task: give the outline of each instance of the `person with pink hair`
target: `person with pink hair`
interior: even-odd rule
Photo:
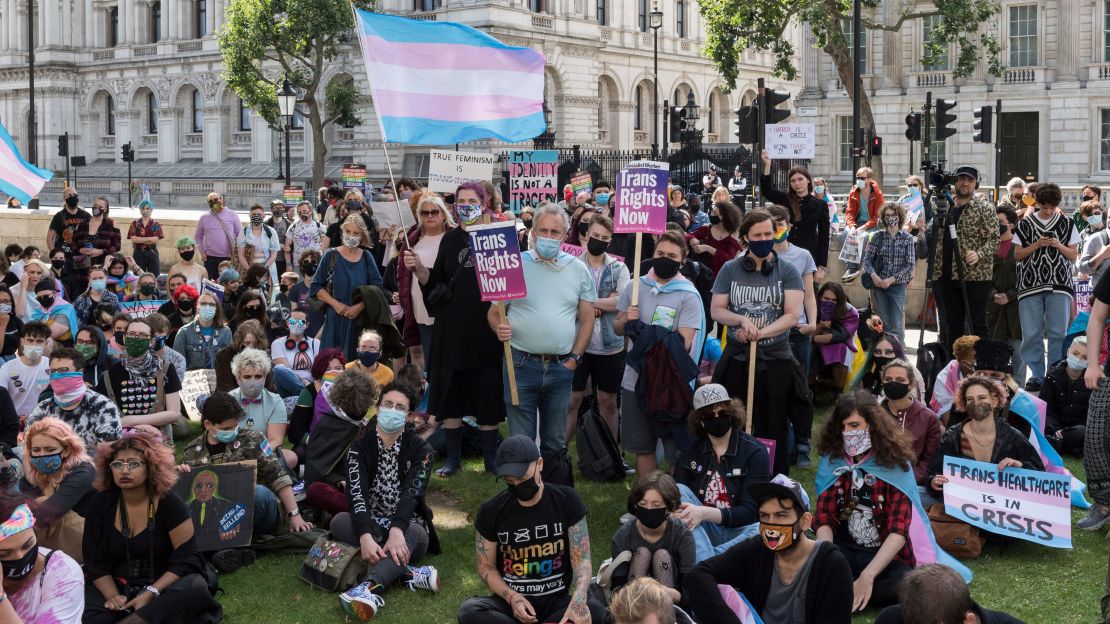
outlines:
[[[79,563],[83,561],[81,549],[85,513],[96,473],[83,441],[68,424],[57,418],[48,417],[30,424],[24,434],[23,466],[25,481],[21,483],[21,493],[34,498],[30,503],[37,520],[35,532],[41,545],[64,552]]]

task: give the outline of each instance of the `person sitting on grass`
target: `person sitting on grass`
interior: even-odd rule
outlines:
[[[919,497],[910,466],[915,459],[911,439],[865,390],[852,395],[842,396],[824,426],[820,439],[821,462],[818,469],[817,484],[820,491],[814,523],[818,541],[832,541],[848,559],[854,580],[852,610],[861,611],[869,605],[883,606],[895,603],[901,578],[916,565],[940,561],[956,569],[970,581],[970,572],[937,546]],[[925,535],[928,539],[910,539],[914,535]]]
[[[929,466],[937,452],[937,448],[944,431],[936,415],[912,394],[916,386],[917,376],[916,371],[910,363],[903,359],[895,359],[883,368],[883,394],[885,398],[881,403],[884,409],[910,437],[915,459],[911,462],[915,479],[919,486],[926,485]]]
[[[1069,346],[1065,359],[1055,363],[1046,375],[1039,397],[1046,403],[1046,417],[1045,434],[1050,443],[1058,450],[1075,457],[1082,457],[1091,391],[1085,385],[1084,374],[1088,365],[1087,336],[1077,336]]]
[[[26,501],[10,493],[2,493],[0,497],[0,562],[4,570],[0,606],[0,622],[15,624],[36,624],[73,623],[81,621],[85,610],[84,580],[80,565],[64,552],[45,547],[37,538],[37,519]]]
[[[331,523],[332,534],[339,540],[359,547],[361,558],[371,566],[363,582],[340,595],[340,603],[346,613],[362,620],[371,620],[384,605],[383,592],[396,581],[403,579],[411,589],[424,589],[435,593],[439,592],[439,573],[433,566],[413,566],[427,554],[440,554],[440,546],[432,521],[432,514],[424,499],[434,456],[431,446],[405,424],[415,393],[406,387],[391,385],[384,389],[380,408],[374,420],[373,430],[366,429],[347,453],[348,484],[347,495],[351,513],[339,513]]]
[[[475,519],[477,573],[494,596],[468,598],[458,610],[458,624],[506,624],[555,622],[581,624],[605,622],[605,607],[588,596],[592,574],[589,533],[586,518],[587,509],[579,494],[573,488],[544,482],[542,478],[543,460],[534,439],[521,435],[512,435],[499,444],[495,458],[497,475],[505,480],[507,488],[482,504]],[[536,558],[529,553],[543,553]]]
[[[688,615],[674,604],[668,589],[651,577],[643,577],[634,580],[617,591],[613,596],[609,609],[614,624],[694,624]]]
[[[812,376],[830,379],[832,386],[839,392],[846,384],[848,372],[849,351],[857,352],[857,331],[859,323],[859,312],[849,301],[841,285],[834,282],[827,282],[820,286],[817,295],[818,317],[812,339],[817,348],[817,352],[812,358],[818,365]]]
[[[674,515],[693,531],[697,562],[722,553],[731,546],[757,534],[757,505],[747,494],[749,484],[770,480],[770,457],[765,445],[745,432],[747,415],[737,400],[730,398],[725,388],[718,384],[708,384],[695,390],[689,425],[695,437],[694,443],[676,458],[674,474],[683,501]]]
[[[332,514],[350,511],[348,497],[348,453],[356,439],[362,435],[369,419],[374,415],[380,388],[369,378],[356,370],[347,370],[338,375],[335,381],[325,386],[315,400],[323,406],[321,417],[309,437],[305,453],[305,478],[307,501],[316,509]]]
[[[682,602],[682,580],[695,563],[695,549],[693,536],[684,523],[673,516],[681,501],[678,486],[670,475],[656,471],[641,477],[629,495],[627,510],[634,518],[623,523],[612,538],[611,555],[615,561],[625,552],[630,561],[626,568],[616,570],[610,588],[617,589],[627,582],[646,577],[653,578],[663,585],[665,592],[673,603]]]
[[[848,562],[839,549],[828,543],[814,540],[807,535],[814,518],[810,510],[808,495],[798,482],[779,474],[773,481],[751,484],[748,493],[758,503],[760,535],[741,542],[722,554],[700,563],[686,577],[686,596],[701,624],[740,624],[740,612],[744,603],[740,596],[767,622],[788,622],[794,624],[849,624],[851,620],[852,575]]]
[[[201,408],[203,434],[187,444],[183,453],[183,462],[177,468],[184,473],[210,465],[250,461],[257,462],[257,478],[254,493],[253,535],[281,533],[285,524],[281,518],[288,517],[288,530],[301,533],[314,527],[302,517],[292,489],[293,482],[264,435],[257,431],[239,427],[245,413],[238,400],[228,393],[217,391],[208,397]],[[254,562],[255,556],[250,549],[218,550],[212,557],[213,564],[223,572],[230,572]]]
[[[1024,624],[1020,620],[1004,612],[985,609],[972,599],[967,584],[957,573],[947,566],[931,564],[917,568],[905,576],[899,594],[901,603],[884,608],[875,620],[875,624]]]
[[[975,372],[976,366],[976,346],[981,337],[974,335],[966,335],[956,339],[953,345],[953,358],[942,370],[936,378],[930,405],[931,409],[941,418],[944,425],[948,426],[963,418],[962,414],[953,420],[949,414],[952,408],[956,391],[961,381]]]
[[[84,443],[67,424],[55,418],[45,418],[28,426],[24,434],[23,447],[24,451],[23,462],[24,480],[20,482],[20,493],[34,498],[28,504],[36,514],[38,543],[43,546],[63,551],[80,564],[83,560],[81,549],[81,537],[96,474]]]
[[[346,368],[358,370],[371,379],[380,387],[384,387],[393,381],[394,373],[389,367],[380,362],[382,345],[382,336],[375,330],[365,330],[359,336],[356,359],[346,364]]]

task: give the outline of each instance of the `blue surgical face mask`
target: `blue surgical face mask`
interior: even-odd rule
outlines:
[[[104,291],[106,287],[106,279],[102,278],[90,280],[90,289],[97,292]]]
[[[856,187],[861,190],[865,187],[867,182],[866,179],[861,178],[856,180]]]
[[[212,305],[207,304],[203,305],[199,308],[199,315],[200,319],[205,321],[209,321],[213,320],[216,314],[216,307]]]
[[[1086,370],[1088,366],[1088,362],[1072,355],[1068,354],[1066,358],[1068,368],[1078,371]]]
[[[597,205],[607,205],[611,196],[609,193],[598,193],[595,198]]]
[[[558,240],[544,237],[537,236],[535,242],[535,250],[541,257],[549,259],[555,258],[559,251],[562,244]]]
[[[1102,225],[1103,221],[1103,215],[1095,215],[1093,214],[1087,217],[1087,221],[1089,225],[1097,227]]]
[[[404,428],[405,424],[406,414],[404,411],[394,408],[380,408],[377,416],[378,426],[384,433],[394,433]]]
[[[920,187],[913,186],[908,188],[910,197],[915,197],[921,194],[921,190]]]
[[[61,453],[50,454],[52,455],[32,456],[29,458],[31,466],[43,474],[52,474],[56,472],[62,467],[63,461]]]
[[[773,240],[761,240],[757,241],[749,241],[748,243],[749,251],[754,257],[765,258],[770,255],[775,244]]]
[[[233,442],[237,439],[239,432],[238,424],[233,430],[217,430],[212,433],[217,440],[217,441],[225,444]]]
[[[825,187],[822,185],[818,185],[814,186],[814,194],[819,196],[823,196],[825,191]]]

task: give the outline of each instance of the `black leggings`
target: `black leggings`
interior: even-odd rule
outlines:
[[[894,558],[874,580],[869,606],[883,607],[895,604],[899,601],[898,592],[902,579],[912,569],[907,564],[900,560]],[[835,544],[848,561],[853,574],[853,579],[857,579],[865,568],[871,563],[877,549],[869,549],[837,540]]]
[[[135,613],[146,622],[164,624],[214,624],[222,621],[222,607],[211,595],[204,577],[195,573],[184,576],[165,589],[147,605]],[[112,611],[105,608],[105,598],[90,579],[85,586],[85,608],[82,624],[114,624],[130,615],[121,611]]]

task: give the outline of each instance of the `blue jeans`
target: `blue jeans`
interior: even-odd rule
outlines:
[[[759,534],[759,523],[755,522],[741,527],[727,527],[707,522],[703,522],[692,531],[694,538],[696,551],[695,562],[700,562],[724,552],[734,545]],[[700,506],[704,504],[690,488],[683,484],[678,484],[682,502]]]
[[[1044,292],[1021,297],[1018,302],[1019,316],[1022,332],[1021,354],[1030,372],[1030,379],[1043,382],[1047,368],[1044,339],[1046,332],[1048,337],[1048,366],[1058,359],[1070,316],[1071,297],[1066,294],[1057,292]]]
[[[512,405],[507,370],[503,368],[504,397],[510,434],[520,434],[535,440],[537,430],[537,415],[541,453],[546,456],[566,448],[565,423],[571,399],[573,372],[560,362],[552,361],[544,364],[538,357],[513,348],[512,357],[520,405]]]
[[[253,528],[254,535],[269,534],[277,528],[278,524],[279,501],[274,493],[264,485],[255,484]]]
[[[294,373],[292,369],[284,365],[275,365],[272,370],[275,387],[278,393],[282,398],[291,397],[298,397],[305,386],[299,377]]]
[[[876,311],[883,322],[885,331],[896,335],[900,342],[904,344],[906,284],[895,284],[886,289],[878,288],[871,289],[875,299]]]

